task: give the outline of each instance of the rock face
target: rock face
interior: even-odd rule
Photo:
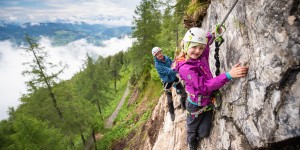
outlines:
[[[300,130],[300,49],[300,5],[298,0],[240,0],[225,22],[227,30],[223,35],[225,42],[221,45],[220,50],[221,72],[229,71],[231,67],[238,63],[249,66],[249,73],[246,78],[238,79],[234,79],[221,89],[223,96],[223,102],[221,110],[215,112],[214,116],[214,120],[210,136],[200,142],[198,149],[216,150],[225,149],[239,150],[244,149],[258,149],[269,148],[274,144],[295,139],[298,141],[296,147],[299,148]],[[170,120],[166,102],[166,97],[162,96],[152,115],[152,122],[155,122],[155,118],[164,117],[164,122],[160,128],[154,141],[146,140],[143,149],[153,149],[157,150],[164,149],[187,149],[186,138],[186,130],[185,123],[186,113],[180,110],[175,110],[176,116],[174,123]],[[206,18],[204,19],[202,27],[207,30],[212,30],[217,23],[221,21],[231,6],[233,2],[232,0],[212,0]],[[214,71],[214,46],[211,46],[210,61],[212,73]],[[179,105],[179,97],[175,95],[174,99],[175,105]],[[293,146],[294,143],[288,143]]]
[[[168,112],[167,97],[165,94],[161,96],[155,108],[152,113],[151,120],[148,121],[144,128],[147,130],[147,136],[143,136],[145,142],[142,144],[140,144],[138,148],[136,147],[133,149],[149,150],[153,149],[154,150],[178,150],[182,149],[183,150],[187,149],[186,138],[186,121],[185,123],[186,116],[186,112],[177,107],[180,105],[180,96],[176,95],[174,88],[173,91],[173,100],[175,108],[175,120],[171,121],[169,110]]]

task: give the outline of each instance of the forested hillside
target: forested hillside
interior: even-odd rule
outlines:
[[[24,68],[29,68],[23,71],[23,75],[31,78],[27,83],[28,94],[21,96],[21,104],[15,111],[12,107],[9,111],[9,119],[1,121],[1,149],[82,149],[87,139],[92,133],[100,131],[104,129],[104,121],[112,112],[117,102],[120,97],[117,91],[122,92],[127,82],[129,73],[128,61],[123,52],[119,52],[118,54],[104,58],[100,57],[96,60],[87,55],[84,66],[81,71],[74,75],[71,80],[63,81],[57,77],[64,71],[66,66],[62,64],[52,64],[49,60],[46,50],[29,37],[26,37],[26,41],[30,47],[24,48],[29,61],[24,63]],[[57,72],[50,72],[50,68],[57,70]],[[122,76],[123,80],[120,79]]]
[[[93,146],[96,149],[107,149],[112,148],[113,144],[117,140],[127,136],[133,130],[141,127],[144,122],[149,118],[151,111],[154,107],[160,94],[162,94],[161,85],[155,70],[153,68],[153,58],[151,54],[152,47],[156,46],[160,46],[166,54],[173,56],[179,39],[178,35],[182,35],[184,31],[182,22],[183,10],[189,1],[180,1],[175,5],[171,0],[166,2],[150,0],[143,0],[136,9],[133,21],[134,26],[132,36],[136,40],[132,47],[125,52],[120,52],[114,56],[110,56],[105,58],[101,57],[95,60],[87,55],[83,68],[68,81],[59,79],[59,75],[64,71],[66,66],[63,64],[52,64],[47,55],[47,49],[42,47],[37,43],[35,35],[31,35],[29,29],[27,38],[22,42],[28,43],[28,47],[22,47],[29,61],[24,63],[24,70],[23,75],[29,77],[30,80],[26,83],[28,92],[20,98],[22,104],[16,109],[10,108],[9,113],[9,118],[0,122],[0,149],[82,149],[91,137],[101,134],[104,137]],[[114,110],[124,91],[127,83],[131,84],[131,93],[136,93],[135,97],[128,98],[123,108],[115,121],[113,129],[105,129],[104,126],[106,120]],[[54,67],[57,72],[50,72]],[[16,33],[18,30],[11,29]],[[109,30],[105,32],[114,32]]]

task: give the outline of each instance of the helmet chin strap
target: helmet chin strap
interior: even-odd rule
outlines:
[[[189,47],[191,42],[188,42],[186,46],[184,46],[184,52],[186,52],[187,54],[188,48]]]
[[[186,47],[185,45],[184,48],[185,58],[186,60],[190,59],[190,57],[187,53],[188,51],[188,47],[189,47],[191,42],[188,42]]]

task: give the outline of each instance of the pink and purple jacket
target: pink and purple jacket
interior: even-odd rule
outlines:
[[[186,61],[180,62],[178,62],[178,63],[174,70],[176,70],[179,74],[181,79],[185,81],[186,90],[189,94],[191,102],[198,104],[200,106],[205,106],[210,104],[211,102],[211,96],[213,91],[218,89],[225,85],[226,83],[230,81],[227,77],[226,73],[220,74],[220,75],[213,78],[212,74],[210,70],[209,63],[208,58],[209,60],[209,53],[210,49],[208,43],[205,49],[199,58],[195,59],[190,59]],[[210,37],[208,40],[209,41]]]

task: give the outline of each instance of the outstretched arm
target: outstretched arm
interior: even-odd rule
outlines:
[[[207,78],[201,75],[196,71],[192,69],[181,69],[180,68],[179,73],[181,77],[185,82],[187,86],[186,87],[189,92],[189,90],[196,91],[194,90],[198,91],[204,95],[208,94],[213,91],[220,88],[226,84],[229,80],[224,72],[223,74],[211,79],[207,79]]]

